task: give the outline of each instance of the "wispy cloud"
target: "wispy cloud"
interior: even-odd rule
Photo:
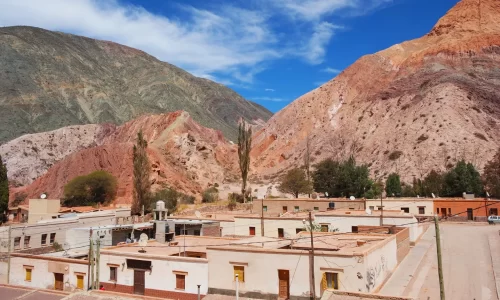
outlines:
[[[323,69],[320,71],[327,73],[336,74],[340,74],[338,73],[343,72],[341,70],[329,67]]]
[[[270,88],[266,88],[265,91],[270,92],[275,92],[275,89]]]
[[[326,51],[326,48],[329,43],[332,36],[333,36],[334,30],[341,27],[332,24],[328,22],[323,22],[316,25],[313,33],[308,43],[306,48],[304,50],[303,55],[308,62],[312,64],[319,64],[323,62]]]
[[[287,101],[286,99],[274,97],[254,97],[250,99],[256,101],[265,101],[278,102],[282,102]]]
[[[321,86],[329,81],[330,80],[327,80],[323,81],[319,81],[313,82],[313,85],[317,87]]]

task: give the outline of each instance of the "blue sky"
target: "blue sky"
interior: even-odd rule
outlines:
[[[419,37],[427,33],[433,26],[459,0],[222,0],[70,0],[0,0],[0,26],[29,25],[113,41],[143,50],[162,60],[178,66],[198,76],[208,78],[229,86],[247,98],[263,105],[275,113],[301,95],[328,81],[363,55],[373,53],[403,41]]]

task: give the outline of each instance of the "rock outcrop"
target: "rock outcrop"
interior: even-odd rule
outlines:
[[[76,176],[84,175],[96,170],[105,170],[113,174],[118,180],[118,191],[116,203],[131,203],[133,188],[132,150],[139,130],[142,130],[145,138],[148,142],[148,153],[152,167],[151,181],[154,189],[169,186],[188,194],[198,196],[203,189],[216,183],[220,184],[226,180],[235,180],[237,175],[236,158],[236,146],[229,144],[220,131],[203,127],[194,121],[187,112],[180,111],[167,114],[142,116],[123,125],[107,131],[107,135],[97,140],[99,145],[71,153],[48,169],[46,173],[29,185],[12,189],[11,198],[15,197],[16,193],[26,193],[28,197],[35,197],[42,193],[46,193],[55,198],[62,197],[64,185]],[[99,128],[94,132],[101,132],[106,129]],[[43,133],[44,137],[51,133]]]
[[[111,123],[120,124],[138,117],[143,114],[156,114],[183,110],[189,112],[194,119],[204,126],[222,131],[227,138],[234,139],[237,134],[238,119],[243,118],[250,122],[259,123],[268,119],[272,114],[266,109],[259,105],[246,100],[232,90],[222,85],[203,78],[196,77],[175,66],[161,61],[141,51],[115,43],[31,27],[1,27],[0,32],[0,138],[0,143],[8,141],[25,134],[48,131],[71,125]]]
[[[432,169],[443,170],[463,158],[481,166],[492,157],[500,145],[500,40],[500,0],[462,0],[439,21],[429,34],[421,38],[396,45],[375,54],[362,57],[331,81],[304,95],[273,116],[254,138],[254,174],[265,175],[275,174],[292,167],[302,165],[308,135],[310,140],[313,163],[328,157],[343,159],[354,154],[358,161],[369,164],[374,176],[383,177],[394,171],[400,172],[406,182],[421,177]]]

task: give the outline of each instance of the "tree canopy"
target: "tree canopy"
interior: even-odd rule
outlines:
[[[151,202],[151,183],[150,179],[151,167],[147,153],[147,141],[143,137],[142,129],[137,135],[137,139],[133,149],[133,183],[134,189],[132,206],[131,208],[132,214],[138,214],[142,209],[142,207],[149,209]]]
[[[7,168],[5,163],[4,165],[1,155],[0,156],[0,223],[4,222],[5,220],[5,213],[8,208],[9,196],[9,186],[7,174]]]
[[[402,194],[402,188],[399,174],[395,173],[393,173],[388,176],[386,183],[386,190],[387,196],[401,196]]]
[[[95,171],[87,175],[82,176],[78,176],[74,178],[64,186],[64,197],[63,199],[64,205],[69,206],[94,205],[98,203],[103,204],[108,204],[115,199],[117,190],[117,181],[115,177],[109,173],[101,170],[102,171]]]
[[[483,195],[483,187],[480,174],[472,164],[473,163],[467,163],[463,160],[457,163],[455,167],[445,174],[444,179],[444,196],[456,197],[461,196],[464,192],[469,193],[473,193],[476,195]]]
[[[500,199],[500,148],[494,157],[494,158],[485,165],[483,174],[485,187],[486,191],[493,197]]]
[[[245,121],[239,124],[238,145],[238,151],[239,165],[241,173],[242,181],[241,192],[242,190],[242,196],[246,194],[247,179],[250,168],[250,154],[252,142],[252,128],[246,125]]]
[[[281,183],[278,187],[278,191],[285,193],[293,194],[295,198],[298,198],[299,194],[308,194],[312,192],[312,186],[310,182],[307,178],[306,172],[303,169],[295,168],[288,171],[281,179]]]
[[[348,160],[341,162],[330,159],[326,159],[316,165],[316,169],[313,173],[313,185],[316,192],[328,192],[329,196],[336,197],[349,197],[351,196],[360,197],[364,196],[365,192],[369,191],[373,184],[369,177],[369,170],[367,165],[357,166],[354,158],[351,156]]]

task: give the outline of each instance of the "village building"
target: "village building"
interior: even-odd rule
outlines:
[[[366,199],[366,207],[373,211],[381,210],[382,206],[384,210],[400,210],[406,213],[409,213],[418,217],[428,217],[434,215],[434,199],[430,198],[384,198],[383,200],[377,199]]]
[[[266,199],[257,199],[253,200],[252,208],[252,212],[260,214],[263,212],[264,216],[277,217],[284,213],[291,212],[316,211],[325,211],[335,209],[346,209],[361,210],[366,208],[364,200],[350,200],[343,198],[342,199],[336,198],[327,199],[323,198],[318,199],[300,198],[296,199],[278,198],[270,198]]]
[[[311,241],[309,232],[302,232],[293,239],[289,240],[283,240],[279,243],[260,237],[255,237],[263,239],[261,243],[219,246],[211,246],[207,248],[208,265],[209,270],[208,285],[209,294],[235,295],[235,291],[238,287],[240,296],[261,299],[310,299],[310,278],[309,274]],[[324,291],[330,288],[335,290],[374,293],[378,290],[409,251],[409,228],[399,228],[393,234],[381,233],[358,234],[314,232],[314,270],[316,297],[321,297]],[[388,228],[376,229],[380,232],[389,232]]]
[[[434,200],[434,213],[440,216],[440,217],[455,221],[487,221],[487,217],[493,215],[498,216],[500,209],[500,200],[493,200],[485,198],[483,199],[475,199],[453,198],[443,199],[439,198]]]
[[[285,238],[289,238],[293,237],[298,233],[304,230],[306,226],[305,222],[309,217],[308,213],[304,212],[300,212],[298,213],[286,213],[281,216],[271,217],[266,216],[262,219],[260,215],[255,214],[246,216],[236,216],[234,219],[234,235],[239,236],[262,236],[262,224],[264,224],[264,237]]]

